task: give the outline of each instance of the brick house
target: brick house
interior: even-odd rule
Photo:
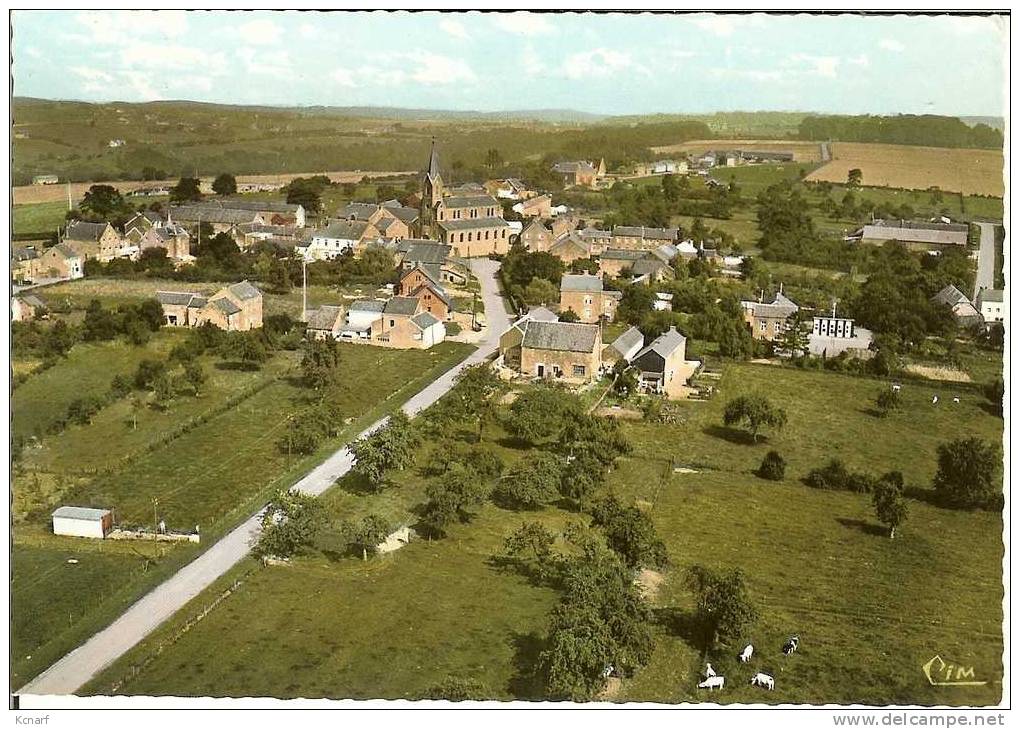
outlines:
[[[550,195],[541,195],[524,200],[514,205],[513,209],[521,215],[525,217],[540,218],[548,218],[552,216],[552,204]]]
[[[143,252],[148,249],[161,248],[165,249],[168,258],[180,261],[191,259],[190,250],[190,236],[183,226],[171,223],[164,226],[150,228],[142,237],[138,243],[139,250]]]
[[[394,348],[405,349],[413,348],[426,349],[443,341],[446,335],[445,326],[440,319],[423,309],[422,300],[411,297],[395,296],[386,302],[382,311],[382,315],[371,324],[371,343]]]
[[[221,329],[228,331],[246,331],[262,327],[263,299],[262,292],[247,280],[225,287],[209,297],[190,292],[157,291],[156,298],[162,305],[167,326],[200,326],[208,322]]]
[[[306,338],[319,340],[330,339],[339,339],[345,323],[345,310],[342,306],[323,305],[318,308],[307,313],[306,332]]]
[[[69,279],[78,279],[84,277],[85,256],[69,244],[62,243],[45,250],[39,260],[39,271],[41,276],[52,278]]]
[[[745,321],[750,327],[753,338],[757,340],[775,341],[786,331],[788,319],[798,311],[799,307],[784,295],[781,290],[776,293],[773,301],[768,304],[763,301],[740,301]]]
[[[686,338],[671,326],[669,330],[654,340],[634,356],[631,364],[638,370],[638,386],[640,390],[673,398],[680,397],[690,377],[698,367],[699,363],[686,361]]]
[[[577,260],[590,258],[591,250],[588,244],[578,235],[576,231],[572,231],[559,239],[548,249],[548,252],[568,265]]]
[[[522,230],[520,237],[521,242],[529,252],[548,252],[555,242],[555,238],[552,233],[540,220],[536,218],[530,221]]]
[[[97,223],[82,221],[71,221],[67,225],[62,242],[75,250],[86,260],[98,260],[102,262],[106,262],[125,255],[125,248],[129,247],[109,222]]]
[[[11,280],[17,282],[33,281],[40,276],[42,271],[39,250],[34,246],[22,246],[11,250]]]
[[[622,292],[603,289],[603,279],[598,276],[583,274],[564,274],[560,283],[560,312],[571,310],[578,314],[582,323],[595,323],[603,320],[612,322],[617,307],[622,297]]]
[[[404,271],[395,289],[396,295],[414,298],[419,300],[419,309],[430,313],[441,321],[449,319],[453,309],[453,301],[446,293],[441,284],[428,272],[424,266],[419,264],[412,268]]]
[[[526,315],[516,322],[501,336],[499,346],[503,365],[526,376],[555,379],[570,383],[592,382],[599,374],[602,344],[600,327],[596,325],[553,321],[538,321]]]
[[[641,226],[615,226],[612,232],[612,244],[614,248],[621,249],[653,250],[665,244],[676,244],[679,239],[679,230],[675,228],[649,228]]]
[[[22,294],[12,297],[11,302],[12,321],[30,321],[44,316],[48,310],[46,304],[33,294],[30,293],[26,294]]]
[[[639,250],[610,248],[605,250],[599,257],[599,273],[606,278],[619,278],[626,271],[632,269],[636,262],[647,257],[649,252]]]

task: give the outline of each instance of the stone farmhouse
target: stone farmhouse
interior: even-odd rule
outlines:
[[[534,218],[524,226],[520,235],[520,240],[529,252],[548,252],[556,240],[551,231],[544,225],[540,219]]]
[[[231,210],[254,214],[261,218],[266,224],[277,225],[293,225],[297,227],[306,227],[306,213],[303,206],[275,200],[243,199],[233,198],[212,198],[193,203],[189,206],[217,210]]]
[[[665,244],[676,244],[679,240],[679,228],[649,228],[641,226],[615,226],[612,233],[612,247],[619,249],[646,250],[653,250]]]
[[[932,302],[950,308],[958,324],[964,328],[983,323],[981,315],[977,308],[972,304],[968,297],[953,285],[947,285],[931,298]]]
[[[190,235],[184,227],[173,223],[152,227],[142,236],[138,243],[139,253],[156,248],[165,248],[168,258],[181,262],[195,260],[190,253]]]
[[[167,326],[194,327],[209,323],[226,331],[245,331],[263,327],[263,295],[259,289],[246,280],[226,287],[208,297],[191,292],[167,291],[158,291],[155,296],[162,306]]]
[[[96,223],[75,220],[68,223],[62,238],[61,242],[73,249],[86,260],[97,260],[104,263],[119,257],[130,257],[137,253],[137,248],[126,242],[112,225],[108,222]]]
[[[756,301],[740,301],[745,321],[751,328],[752,337],[757,340],[775,341],[786,331],[788,319],[796,313],[799,309],[798,305],[785,296],[780,288],[771,303],[766,303],[762,300]]]
[[[68,243],[62,243],[46,249],[39,258],[38,269],[40,276],[49,278],[68,279],[78,279],[84,277],[85,256]]]
[[[500,338],[499,347],[501,361],[504,366],[530,377],[551,379],[577,384],[590,382],[598,377],[601,364],[602,340],[600,326],[591,324],[536,320],[528,314],[516,321]]]
[[[352,202],[337,211],[336,218],[344,220],[365,222],[371,224],[379,233],[383,237],[397,240],[413,237],[418,233],[419,212],[413,208],[403,207],[397,200],[393,200],[377,204]]]
[[[561,176],[565,186],[578,186],[594,188],[600,180],[604,178],[606,174],[605,160],[601,158],[598,162],[586,161],[568,161],[555,164],[551,170]]]
[[[538,218],[548,218],[552,217],[552,198],[548,195],[540,195],[521,201],[513,206],[514,211],[525,217]]]
[[[590,258],[591,254],[591,249],[589,244],[574,230],[560,238],[548,248],[548,253],[559,259],[565,264],[569,265],[577,260]]]
[[[690,378],[700,365],[700,361],[686,361],[686,338],[677,331],[674,326],[641,350],[633,357],[632,364],[637,369],[639,390],[654,394],[662,394],[672,398],[680,397]]]
[[[594,323],[614,320],[617,306],[622,298],[622,291],[604,290],[602,277],[584,274],[566,274],[561,277],[560,288],[560,312],[571,310],[578,315],[582,323]]]
[[[11,300],[11,307],[12,321],[30,321],[42,317],[47,313],[48,309],[45,303],[32,293],[14,295]]]
[[[244,210],[197,204],[170,207],[167,220],[188,226],[197,226],[204,222],[212,226],[213,234],[226,233],[237,239],[243,238],[242,227],[256,224],[263,225],[268,222],[259,212],[251,210]]]
[[[12,248],[11,255],[11,278],[13,282],[22,283],[33,281],[40,276],[42,271],[39,251],[34,245]]]

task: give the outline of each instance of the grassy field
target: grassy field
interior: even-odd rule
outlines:
[[[889,540],[878,527],[866,495],[814,491],[798,482],[807,470],[835,456],[872,473],[899,468],[911,486],[926,487],[934,471],[934,447],[943,440],[973,434],[998,441],[1003,421],[988,414],[975,394],[954,407],[933,408],[925,386],[904,386],[905,409],[884,420],[868,412],[880,382],[826,373],[753,365],[729,365],[711,403],[682,403],[680,425],[630,424],[625,427],[637,449],[610,474],[610,489],[649,508],[673,562],[655,600],[655,649],[651,664],[623,683],[617,698],[640,701],[697,701],[709,698],[694,688],[705,657],[681,627],[691,599],[682,586],[683,567],[695,563],[743,568],[762,617],[747,637],[757,646],[753,665],[739,668],[730,649],[709,658],[731,680],[714,701],[982,704],[997,700],[1001,675],[1001,519],[997,514],[947,511],[915,500],[896,540]],[[554,528],[580,516],[554,508],[522,515],[488,504],[470,524],[454,526],[446,540],[414,542],[400,551],[364,562],[323,552],[297,559],[291,567],[262,569],[249,562],[212,588],[86,688],[87,692],[185,695],[371,697],[414,697],[447,675],[478,678],[495,699],[536,698],[535,688],[525,677],[538,652],[554,595],[488,563],[504,536],[524,520],[537,518]],[[720,425],[724,401],[745,391],[762,391],[789,411],[788,429],[754,445]],[[410,470],[396,476],[399,485],[374,497],[340,487],[328,493],[331,509],[346,516],[381,510],[394,520],[421,496],[422,476]],[[935,654],[974,668],[985,687],[941,690],[928,685],[920,667]],[[787,481],[775,485],[750,474],[770,447],[788,458]],[[184,634],[180,627],[235,579],[244,579],[239,590]],[[755,693],[745,685],[751,668],[775,673],[776,693]],[[782,662],[778,646],[792,632],[802,635],[801,652]],[[493,431],[491,446],[509,460],[526,456]],[[667,466],[672,456],[700,472],[674,475]]]
[[[23,238],[27,236],[38,236],[42,238],[49,238],[64,224],[67,207],[66,199],[60,201],[21,205],[15,205],[12,209],[12,226],[14,235]]]
[[[1001,151],[853,143],[838,142],[831,145],[833,159],[806,178],[811,181],[845,182],[850,169],[858,168],[862,171],[864,185],[923,190],[937,185],[944,191],[1001,197],[1003,193],[1003,156]]]
[[[13,591],[14,621],[19,634],[12,671],[15,683],[26,680],[118,615],[123,609],[194,556],[199,549],[191,544],[166,550],[154,564],[149,561],[151,547],[111,542],[93,543],[49,534],[48,514],[53,504],[66,503],[111,507],[121,523],[149,524],[152,520],[151,496],[159,499],[159,515],[173,529],[188,531],[199,523],[205,547],[252,512],[276,490],[294,481],[360,430],[401,403],[423,385],[464,357],[472,348],[450,342],[427,351],[403,351],[344,344],[344,362],[351,372],[334,394],[346,419],[342,432],[305,458],[279,452],[275,442],[287,420],[307,408],[307,392],[285,375],[296,362],[297,353],[279,353],[261,375],[243,375],[240,381],[226,384],[214,370],[207,393],[197,400],[182,398],[166,413],[144,412],[134,431],[121,402],[101,412],[92,425],[72,428],[32,449],[14,482],[15,503],[26,504],[27,517],[15,529],[15,582],[33,588]],[[63,553],[91,549],[97,558],[82,559],[75,567],[101,601],[81,601],[80,609],[65,621],[62,607],[72,600],[77,583],[64,580]],[[226,398],[245,388],[252,394],[231,407]],[[169,426],[193,422],[169,440],[163,437]],[[109,449],[110,441],[125,444],[117,452],[95,453],[95,448]],[[49,602],[37,600],[41,590],[52,596]],[[46,629],[55,621],[63,628],[57,633]]]

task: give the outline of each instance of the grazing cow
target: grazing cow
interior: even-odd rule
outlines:
[[[939,400],[939,399],[938,395],[934,395],[932,399],[932,404],[934,405],[938,404]]]
[[[720,689],[724,688],[725,678],[722,676],[715,675],[701,682],[696,686],[700,689]]]
[[[799,644],[799,636],[795,635],[788,639],[788,640],[783,646],[782,651],[784,655],[788,656],[797,651]]]
[[[607,665],[604,669],[602,673],[602,677],[607,678],[611,677],[615,673],[615,668],[611,665]]]
[[[899,384],[896,384],[892,385],[892,391],[894,392],[898,392],[901,390],[901,386]]]
[[[953,401],[955,404],[959,404],[960,403],[960,399],[959,396],[955,396],[953,399]]]
[[[706,679],[714,677],[717,675],[715,671],[710,663],[706,663],[706,667],[704,673]]]
[[[741,662],[745,663],[749,662],[753,654],[753,645],[749,644],[744,647],[738,657]]]
[[[767,674],[759,672],[752,677],[750,681],[750,685],[760,687],[767,690],[774,690],[775,682],[773,677]]]

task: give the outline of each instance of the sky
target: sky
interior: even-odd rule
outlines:
[[[1004,60],[1009,20],[981,17],[660,14],[367,12],[95,11],[13,11],[14,94],[21,96],[101,102],[182,99],[233,104],[367,106],[493,111],[556,108],[607,114],[690,113],[742,110],[781,110],[832,113],[919,113],[1002,116],[1004,112]]]

